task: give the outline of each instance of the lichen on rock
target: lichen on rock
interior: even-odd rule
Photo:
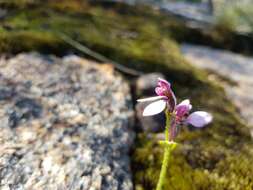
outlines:
[[[120,189],[125,190],[132,190],[132,184],[128,153],[133,140],[133,132],[130,124],[132,115],[131,98],[128,85],[119,75],[114,73],[113,68],[107,65],[99,66],[95,63],[75,56],[67,56],[62,59],[54,57],[44,56],[37,54],[20,54],[15,57],[8,59],[2,58],[0,62],[0,107],[0,140],[1,144],[0,151],[0,188],[21,189],[60,189],[105,190],[109,189],[114,190]]]

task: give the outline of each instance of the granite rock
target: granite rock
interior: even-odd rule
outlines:
[[[133,140],[134,133],[131,127],[131,121],[133,113],[129,88],[126,82],[114,71],[112,66],[106,64],[102,65],[74,56],[67,56],[63,58],[58,58],[31,53],[29,54],[21,54],[9,59],[2,57],[0,61],[0,183],[0,189],[21,189],[54,190],[58,189],[104,190],[129,190],[133,188],[131,180],[130,164],[128,152]]]

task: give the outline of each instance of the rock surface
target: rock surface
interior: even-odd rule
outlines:
[[[253,57],[247,57],[237,54],[222,50],[219,50],[206,47],[186,44],[184,44],[181,49],[186,58],[194,65],[203,68],[212,70],[217,73],[234,81],[237,85],[232,86],[226,83],[224,85],[226,91],[228,95],[234,102],[240,110],[241,113],[248,123],[248,124],[253,126],[253,95],[252,97],[253,89]],[[252,134],[253,136],[253,129]]]
[[[189,26],[194,27],[206,27],[214,23],[214,19],[210,5],[207,1],[199,2],[176,1],[172,0],[163,1],[151,0],[111,0],[109,1],[118,2],[123,2],[127,3],[131,5],[140,4],[149,4],[153,6],[171,14],[179,17],[186,21]],[[109,0],[105,0],[103,1],[107,1]]]
[[[163,74],[159,73],[149,73],[151,74],[146,74],[139,77],[136,82],[136,93],[138,97],[149,96],[153,96],[155,95],[155,91],[154,90],[157,85],[158,79],[159,78],[165,78],[165,76]]]
[[[105,190],[132,190],[132,186],[129,162],[128,151],[133,139],[133,133],[131,127],[132,110],[130,93],[127,83],[119,76],[113,72],[113,67],[106,65],[102,66],[74,56],[69,56],[62,59],[42,56],[37,54],[22,54],[10,59],[0,58],[0,140],[1,144],[0,151],[0,189],[37,189],[54,190],[58,189]]]
[[[0,9],[0,19],[2,19],[6,16],[7,12],[7,11],[1,8]]]
[[[197,3],[185,2],[172,2],[174,1],[170,2],[162,3],[161,8],[174,14],[182,17],[186,19],[195,21],[200,22],[211,24],[213,23],[213,17],[210,13],[210,8],[208,2]]]

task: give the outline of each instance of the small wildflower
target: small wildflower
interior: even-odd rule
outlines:
[[[182,101],[181,103],[177,105],[175,96],[168,81],[159,78],[157,86],[155,89],[157,96],[143,99],[136,100],[139,102],[152,102],[143,110],[143,116],[151,116],[159,113],[165,110],[166,119],[165,136],[165,141],[161,141],[159,144],[164,145],[165,149],[162,167],[160,174],[159,179],[156,190],[162,190],[165,178],[169,160],[169,157],[173,149],[176,147],[177,143],[174,142],[179,126],[185,124],[190,124],[196,127],[202,127],[208,124],[212,121],[212,115],[206,112],[202,111],[197,111],[190,114],[190,110],[192,109],[192,105],[190,104],[190,100],[187,99]]]
[[[172,115],[170,131],[170,140],[174,140],[176,136],[178,129],[179,126],[182,125],[190,124],[194,126],[195,127],[203,127],[208,124],[212,121],[212,115],[207,112],[203,111],[197,111],[190,114],[189,115],[191,108],[192,110],[192,106],[189,99],[186,99],[176,106],[175,110]]]
[[[212,121],[212,115],[207,112],[203,111],[198,111],[194,112],[189,115],[190,110],[192,109],[192,105],[191,105],[189,100],[187,99],[186,99],[176,106],[175,112],[176,118],[176,122],[179,124],[190,124],[196,127],[202,127],[208,124]]]
[[[139,102],[152,102],[145,108],[143,112],[143,116],[151,116],[159,113],[165,110],[166,106],[171,113],[174,109],[176,105],[176,99],[174,94],[172,90],[171,91],[171,86],[169,82],[163,79],[160,79],[159,77],[157,88],[156,86],[155,91],[158,96],[151,97],[137,100]]]
[[[168,81],[159,78],[158,81],[157,88],[156,86],[155,91],[158,96],[151,97],[137,100],[139,102],[152,102],[144,109],[143,114],[143,116],[150,116],[155,115],[165,110],[166,109],[171,115],[170,139],[170,140],[174,140],[178,130],[178,126],[185,124],[190,124],[194,126],[195,127],[202,127],[208,124],[212,121],[212,115],[206,112],[202,111],[197,111],[190,114],[190,110],[192,109],[192,105],[190,104],[190,100],[187,99],[181,102],[180,104],[176,105],[176,98],[173,91],[171,89],[171,85]]]

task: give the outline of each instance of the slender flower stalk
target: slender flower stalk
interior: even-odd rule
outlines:
[[[161,141],[161,145],[162,143],[164,146],[164,153],[162,165],[161,171],[159,177],[159,179],[157,185],[156,190],[162,190],[163,185],[167,174],[168,166],[169,161],[172,150],[176,147],[177,144],[173,142],[170,142],[169,139],[170,120],[170,114],[167,110],[166,113],[166,119],[165,136],[165,141]]]
[[[177,105],[176,100],[174,93],[171,89],[171,85],[168,81],[159,78],[157,86],[155,89],[157,96],[136,100],[139,102],[152,102],[143,110],[143,116],[151,116],[165,111],[166,118],[165,135],[165,140],[159,142],[164,148],[164,155],[163,159],[162,166],[156,190],[162,190],[167,173],[169,160],[171,153],[176,146],[175,139],[178,132],[178,128],[184,125],[189,124],[199,128],[204,126],[208,124],[212,121],[212,115],[206,112],[202,111],[197,111],[190,114],[192,107],[189,100],[187,99],[183,101]]]
[[[170,118],[170,112],[167,110],[165,111],[166,119],[165,134],[165,141],[169,141],[169,135],[170,121],[171,123]]]

